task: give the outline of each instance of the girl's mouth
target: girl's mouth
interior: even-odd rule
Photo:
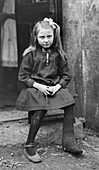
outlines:
[[[46,45],[46,47],[51,45],[49,44],[44,44],[45,47]]]

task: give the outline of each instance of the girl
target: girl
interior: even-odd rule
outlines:
[[[60,37],[60,27],[51,19],[45,18],[44,20],[40,21],[34,26],[32,34],[31,45],[23,54],[23,59],[20,68],[18,78],[25,85],[18,97],[16,105],[18,110],[24,110],[28,111],[33,112],[33,114],[29,131],[27,142],[26,142],[24,151],[29,160],[33,162],[41,162],[41,158],[35,149],[34,142],[35,137],[39,129],[41,121],[42,121],[47,111],[53,109],[60,109],[58,108],[64,109],[64,113],[63,130],[62,144],[63,150],[69,152],[73,154],[82,154],[80,147],[74,137],[74,131],[73,127],[74,119],[74,115],[73,108],[75,103],[72,95],[68,92],[67,86],[70,81],[71,77],[69,71],[66,55],[63,50]]]

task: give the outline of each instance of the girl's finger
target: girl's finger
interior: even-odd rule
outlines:
[[[47,93],[45,92],[44,93],[47,97]]]

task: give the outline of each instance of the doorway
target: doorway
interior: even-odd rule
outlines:
[[[30,39],[30,35],[32,31],[33,27],[36,23],[37,21],[41,20],[45,17],[52,18],[62,27],[62,0],[28,0],[16,0],[16,9],[17,27],[17,35],[18,53],[18,66],[19,68],[22,58],[22,54],[25,48],[27,48],[29,45]]]
[[[33,27],[38,20],[42,20],[44,17],[53,18],[62,28],[62,13],[61,15],[62,10],[61,6],[62,2],[62,0],[21,0],[15,0],[15,11],[17,30],[17,37],[18,55],[18,68],[7,70],[4,69],[6,68],[2,68],[3,70],[0,69],[0,73],[3,75],[0,78],[0,82],[2,82],[2,84],[1,84],[5,91],[5,94],[3,90],[2,95],[0,92],[0,108],[4,108],[13,107],[15,106],[16,99],[19,92],[21,88],[17,80],[17,76],[20,64],[21,64],[22,56],[22,54],[25,48],[27,48],[29,45],[30,39],[30,35]],[[6,84],[4,78],[6,74],[7,75]],[[9,90],[10,89],[12,90]]]

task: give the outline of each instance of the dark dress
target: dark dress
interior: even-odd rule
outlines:
[[[67,59],[63,60],[59,53],[55,50],[51,50],[49,59],[48,63],[46,63],[47,59],[46,58],[46,54],[40,49],[35,50],[37,51],[31,52],[30,52],[24,56],[20,67],[18,78],[24,85],[24,87],[21,91],[16,102],[16,108],[19,110],[23,110],[27,111],[34,110],[47,110],[63,108],[63,107],[68,106],[75,103],[75,102],[72,96],[68,90],[67,88],[67,84],[69,83],[71,79],[71,75],[70,75],[68,66]],[[47,95],[47,96],[39,90],[33,87],[33,83],[36,82],[50,86],[55,86],[53,85],[59,84],[62,86],[60,90],[55,94],[52,96]]]

